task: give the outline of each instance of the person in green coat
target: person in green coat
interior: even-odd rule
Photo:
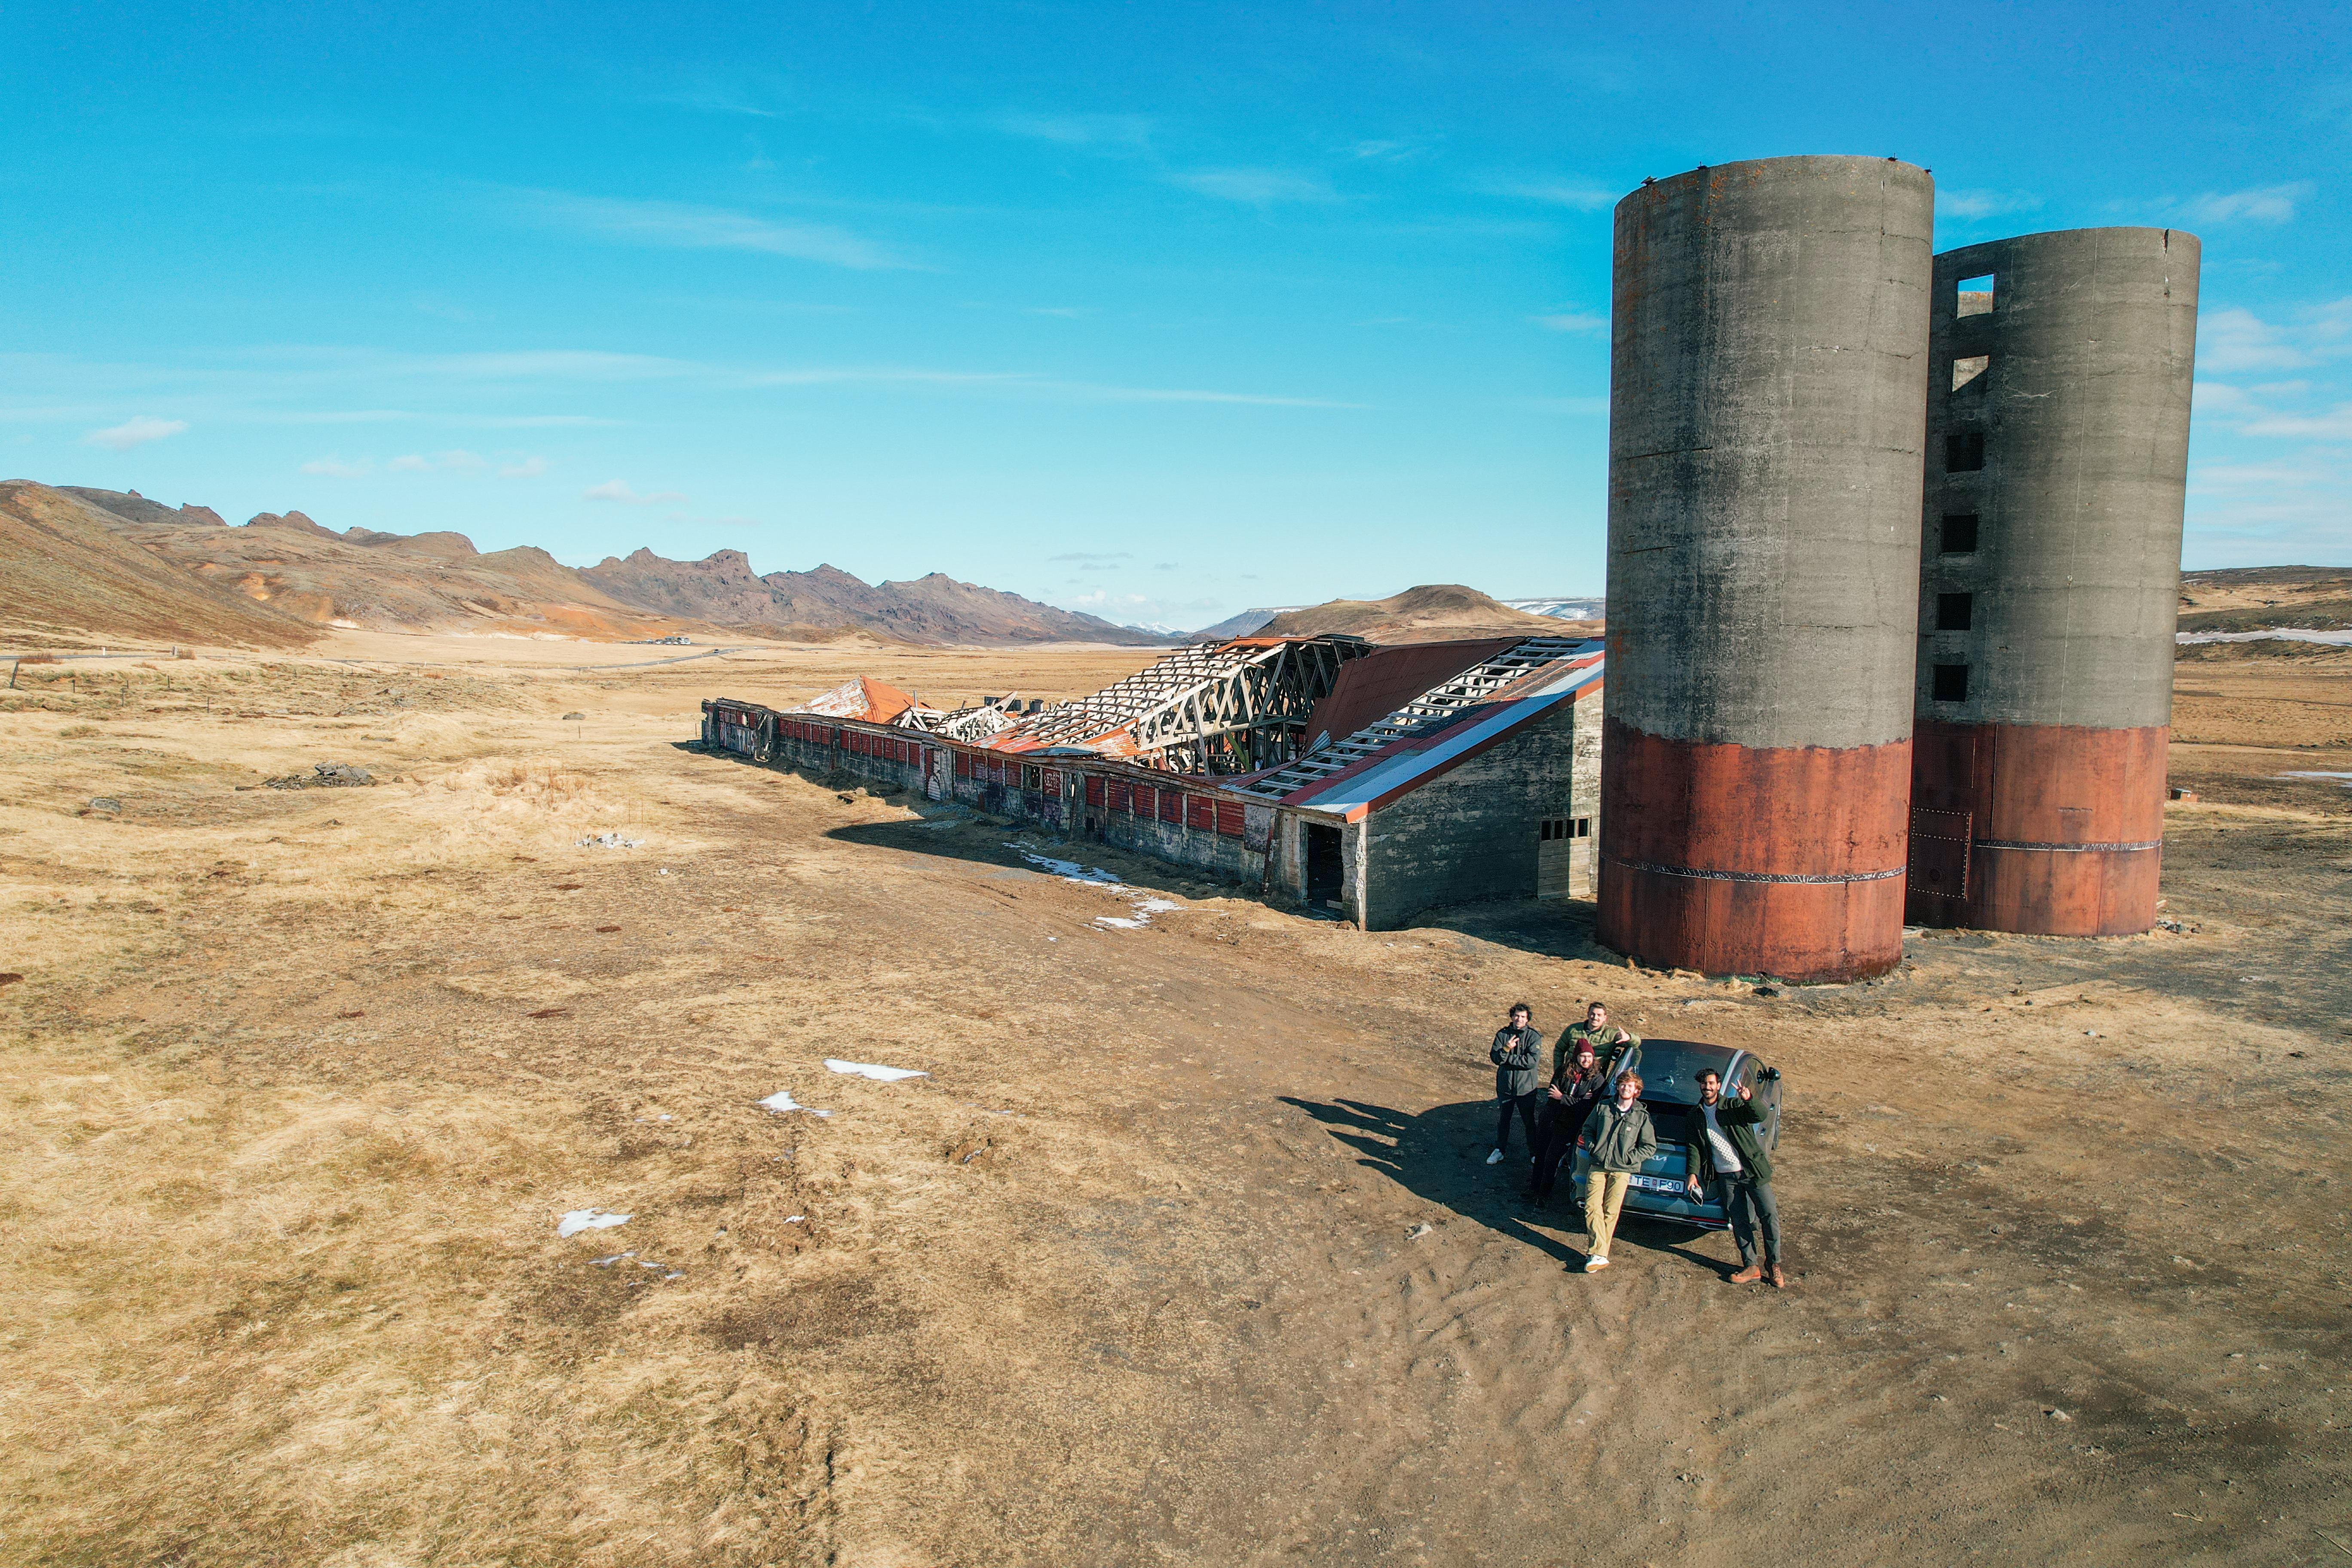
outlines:
[[[1592,1110],[1585,1121],[1582,1139],[1590,1153],[1584,1213],[1590,1242],[1584,1271],[1597,1271],[1610,1267],[1609,1249],[1631,1179],[1657,1152],[1657,1134],[1646,1107],[1639,1100],[1643,1080],[1629,1070],[1616,1076],[1613,1099]]]
[[[1743,1266],[1730,1282],[1748,1284],[1769,1277],[1775,1289],[1787,1288],[1781,1263],[1781,1237],[1771,1185],[1771,1167],[1758,1131],[1764,1113],[1750,1103],[1751,1089],[1743,1082],[1735,1101],[1722,1099],[1720,1075],[1709,1069],[1700,1075],[1701,1100],[1689,1119],[1690,1141],[1686,1146],[1687,1192],[1696,1200],[1708,1181],[1722,1183],[1727,1208]],[[1758,1239],[1762,1241],[1762,1260],[1758,1259]]]

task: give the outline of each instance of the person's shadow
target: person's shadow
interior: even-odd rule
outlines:
[[[1539,1223],[1582,1237],[1584,1222],[1565,1161],[1550,1198],[1540,1205],[1520,1195],[1528,1184],[1533,1155],[1517,1142],[1520,1130],[1514,1124],[1514,1146],[1503,1162],[1488,1166],[1496,1111],[1494,1100],[1485,1100],[1435,1106],[1417,1116],[1380,1105],[1344,1099],[1325,1102],[1284,1095],[1281,1100],[1322,1121],[1336,1140],[1360,1153],[1360,1167],[1381,1173],[1419,1196],[1536,1248],[1571,1268],[1581,1269],[1587,1252],[1537,1228]],[[1727,1278],[1738,1267],[1705,1256],[1691,1246],[1705,1233],[1694,1227],[1626,1212],[1615,1234],[1618,1242],[1690,1259]]]

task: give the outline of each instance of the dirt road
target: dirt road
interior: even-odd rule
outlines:
[[[2167,838],[2168,931],[2112,943],[1916,935],[1895,980],[1778,994],[1633,969],[1591,943],[1589,905],[1494,905],[1398,933],[1355,933],[1139,861],[1024,838],[986,820],[679,750],[710,666],[594,678],[485,663],[444,674],[197,663],[110,698],[0,713],[0,968],[10,1127],[2,1142],[7,1558],[42,1563],[2324,1563],[2350,1552],[2347,1050],[2352,1050],[2352,817],[2325,784],[2214,767],[2261,798],[2176,807]],[[1787,1075],[1780,1181],[1793,1289],[1731,1287],[1729,1239],[1629,1223],[1609,1274],[1584,1277],[1574,1221],[1520,1204],[1521,1163],[1491,1166],[1486,1037],[1517,999],[1552,1033],[1597,996],[1643,1032],[1756,1048]],[[370,789],[250,788],[323,760],[370,762]],[[1081,689],[1119,651],[1044,658],[1023,679]],[[1019,682],[983,658],[933,672],[932,686]],[[826,1058],[922,1070],[888,1084],[828,1070]],[[1073,881],[1032,856],[1074,858],[1122,881]],[[772,676],[776,693],[840,677],[809,663]],[[559,1238],[562,1215],[629,1216]]]

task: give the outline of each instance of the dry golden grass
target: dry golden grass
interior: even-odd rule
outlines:
[[[1585,942],[1578,915],[1514,906],[1380,936],[1340,931],[1150,865],[1089,854],[1185,906],[1135,933],[1095,926],[1118,896],[1031,874],[999,827],[678,750],[702,693],[805,695],[858,668],[839,651],[770,651],[625,673],[455,659],[437,668],[202,658],[89,692],[45,686],[0,711],[0,966],[26,979],[0,988],[0,1542],[28,1564],[458,1564],[1555,1562],[1571,1496],[1580,1561],[1736,1561],[1762,1534],[1810,1562],[1943,1561],[2300,1561],[2280,1517],[2334,1529],[2348,1463],[2326,1390],[2352,1380],[2337,1342],[2345,1245],[2311,1216],[2315,1183],[2352,1179],[2336,1139],[2352,1005],[2323,955],[2341,922],[2342,819],[2273,805],[2176,811],[2167,893],[2201,933],[2091,945],[1937,937],[1898,985],[1781,998],[1627,969]],[[1780,1180],[1800,1287],[1783,1298],[1724,1288],[1721,1241],[1631,1241],[1610,1278],[1568,1274],[1564,1218],[1511,1207],[1516,1166],[1485,1167],[1490,1015],[1525,994],[1549,1026],[1601,995],[1653,1035],[1678,1029],[1767,1051],[1800,1096]],[[1075,689],[1140,659],[1068,650],[906,660],[873,672],[925,689]],[[278,791],[259,784],[328,760],[365,763],[374,788]],[[915,1067],[932,1078],[893,1086],[826,1073],[827,1056]],[[629,1223],[559,1240],[557,1216],[593,1206]],[[753,1103],[781,1088],[835,1116],[771,1116]]]

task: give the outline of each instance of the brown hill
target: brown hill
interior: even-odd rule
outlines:
[[[338,535],[299,511],[259,514],[244,528],[225,527],[205,508],[171,510],[133,494],[79,488],[73,495],[106,519],[116,538],[139,546],[226,598],[266,607],[278,616],[311,625],[399,629],[453,630],[639,638],[710,628],[622,603],[534,546],[482,554],[463,534],[436,531],[408,537],[357,528]]]
[[[579,575],[621,601],[753,630],[792,626],[854,626],[908,642],[995,644],[1058,641],[1150,645],[1167,640],[1086,615],[1065,611],[1013,595],[932,574],[918,580],[871,584],[826,563],[808,572],[754,573],[741,551],[722,550],[698,562],[673,562],[642,548],[625,559],[610,557]]]
[[[1265,624],[1257,635],[1287,637],[1345,632],[1386,644],[1505,637],[1599,635],[1601,622],[1562,620],[1517,611],[1470,588],[1454,584],[1416,586],[1386,599],[1375,601],[1338,600],[1279,615]]]
[[[245,597],[221,593],[126,537],[121,516],[91,504],[83,495],[27,481],[0,481],[0,637],[19,644],[71,646],[85,637],[280,647],[308,643],[317,630]],[[136,497],[125,497],[173,521],[148,525],[226,531],[216,516],[200,508],[179,513]]]
[[[2283,628],[2336,630],[2352,628],[2352,567],[2278,566],[2187,573],[2182,575],[2179,629],[2185,632],[2241,632]]]

